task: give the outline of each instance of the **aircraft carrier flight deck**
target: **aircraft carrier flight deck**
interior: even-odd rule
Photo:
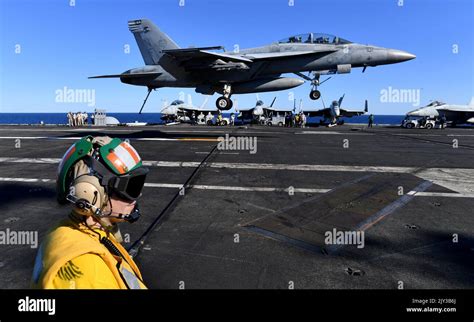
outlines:
[[[331,128],[295,128],[248,126],[223,127],[191,126],[96,127],[76,128],[49,126],[5,126],[0,126],[0,171],[2,215],[0,230],[38,230],[40,242],[52,224],[66,217],[72,206],[58,205],[55,198],[55,179],[59,160],[70,145],[84,135],[106,135],[130,140],[150,169],[140,206],[143,216],[134,224],[120,224],[127,248],[149,231],[135,256],[148,287],[162,289],[240,289],[288,289],[291,284],[296,289],[425,289],[472,288],[474,284],[473,258],[474,254],[474,215],[474,131],[470,129],[425,130],[347,125]],[[2,247],[0,288],[28,288],[37,249],[24,245]],[[327,233],[356,231],[364,234],[363,243],[339,244],[334,238],[328,241]],[[221,138],[252,138],[256,144],[253,149],[218,148]]]

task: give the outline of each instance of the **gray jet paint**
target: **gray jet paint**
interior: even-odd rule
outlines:
[[[320,75],[342,73],[350,73],[352,68],[373,66],[397,63],[413,59],[415,55],[399,50],[354,43],[332,35],[311,33],[293,36],[271,44],[249,49],[243,49],[238,52],[225,51],[220,53],[209,50],[223,49],[223,46],[192,48],[180,48],[177,44],[150,21],[146,19],[128,21],[128,25],[136,40],[146,66],[131,69],[121,74],[97,76],[90,78],[119,78],[123,83],[148,87],[148,94],[143,104],[142,109],[152,89],[164,87],[186,87],[195,88],[196,92],[211,96],[216,92],[224,94],[216,100],[216,106],[222,110],[229,110],[232,106],[231,94],[263,92],[289,89],[304,84],[302,78],[311,82],[312,88],[310,95],[311,99],[319,99],[320,93],[316,88],[323,82],[319,81]],[[299,78],[280,76],[288,73],[296,74]],[[311,78],[301,72],[312,72]]]
[[[365,100],[365,106],[364,110],[353,110],[346,108],[342,108],[342,102],[345,94],[340,97],[338,101],[334,100],[329,107],[325,108],[315,111],[304,110],[303,112],[309,117],[323,117],[322,123],[326,123],[329,125],[336,125],[340,117],[349,117],[362,115],[368,112],[368,102],[369,101]]]
[[[468,105],[460,105],[448,104],[438,101],[434,101],[430,103],[426,106],[409,112],[405,115],[409,116],[432,117],[440,117],[444,115],[446,117],[446,121],[450,123],[453,127],[457,124],[463,124],[467,123],[474,124],[474,97]]]

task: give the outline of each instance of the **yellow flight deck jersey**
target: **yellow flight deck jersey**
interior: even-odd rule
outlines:
[[[45,240],[40,247],[35,262],[32,280],[32,288],[53,289],[146,289],[140,271],[125,249],[117,242],[113,235],[99,229],[91,229],[71,215],[69,219],[62,222],[47,235]],[[120,252],[122,256],[114,254],[99,240],[106,237],[109,239],[112,245]]]

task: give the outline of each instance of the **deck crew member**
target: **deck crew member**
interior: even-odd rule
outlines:
[[[57,198],[60,203],[72,202],[73,208],[67,219],[63,220],[49,232],[39,248],[35,262],[32,279],[32,288],[55,289],[146,289],[138,267],[121,244],[121,236],[117,224],[126,221],[132,223],[141,215],[136,201],[140,196],[148,171],[143,165],[140,157],[134,148],[128,143],[116,138],[87,136],[78,141],[67,150],[58,168],[57,187]]]

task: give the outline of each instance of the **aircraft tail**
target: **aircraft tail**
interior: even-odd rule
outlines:
[[[342,102],[344,98],[345,94],[343,94],[340,98],[338,102],[339,107],[341,107]]]
[[[206,95],[205,99],[201,105],[200,108],[203,109],[205,108],[210,96],[208,95]]]
[[[270,106],[271,107],[273,107],[274,102],[275,104],[276,97],[277,96],[275,96]]]
[[[163,55],[162,50],[173,49],[179,49],[179,46],[148,19],[140,19],[138,20],[132,20],[128,22],[129,30],[133,33],[143,58],[146,65],[158,65],[160,60]]]
[[[192,102],[192,98],[191,94],[188,94],[187,97],[189,107],[193,108],[194,107]]]
[[[365,109],[364,110],[366,114],[368,111],[368,100],[365,100]]]

